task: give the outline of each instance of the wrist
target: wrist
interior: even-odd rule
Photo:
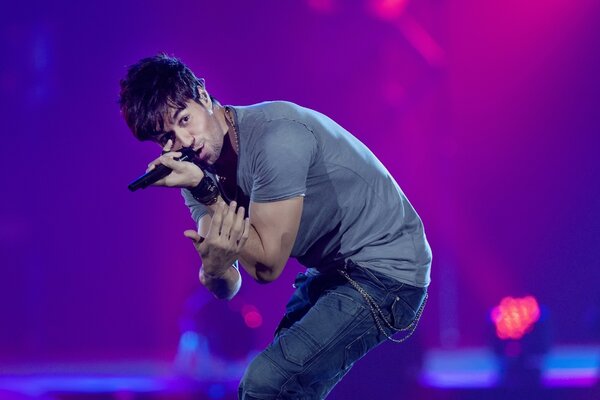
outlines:
[[[225,202],[221,196],[219,195],[214,203],[209,205],[206,205],[206,208],[208,212],[211,217],[214,215],[221,203],[225,203]]]
[[[187,189],[197,201],[203,204],[208,206],[216,203],[219,197],[219,190],[212,178],[207,175],[203,175],[203,176],[200,180],[196,186],[188,188]]]
[[[188,189],[191,189],[197,187],[200,183],[205,175],[205,174],[200,171],[199,173],[193,175],[196,175],[191,179],[193,179],[188,187]]]
[[[199,279],[201,284],[209,289],[222,286],[227,280],[227,270],[220,272],[213,271],[209,272],[203,265],[199,272]]]
[[[226,299],[230,300],[239,290],[241,286],[241,276],[237,268],[235,267],[228,268],[220,278],[210,278],[208,273],[205,271],[204,266],[200,269],[199,278],[201,284],[207,288],[218,299]]]
[[[225,275],[227,272],[228,268],[227,268],[223,270],[208,268],[208,270],[205,265],[203,265],[200,270],[200,272],[201,278],[205,278],[207,280],[216,280],[223,279]]]

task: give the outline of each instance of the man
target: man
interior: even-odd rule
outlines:
[[[248,367],[240,385],[239,394],[242,399],[324,398],[355,362],[371,349],[398,331],[406,331],[401,341],[413,333],[425,303],[430,277],[431,254],[420,219],[388,171],[362,143],[325,115],[287,102],[269,102],[248,106],[223,106],[208,94],[203,80],[199,79],[179,60],[161,54],[131,66],[121,84],[120,107],[129,127],[138,139],[156,141],[163,149],[163,155],[149,164],[149,170],[161,163],[174,171],[155,184],[162,186],[179,187],[199,229],[184,232],[194,244],[201,258],[200,282],[217,297],[227,299],[234,296],[242,283],[236,260],[257,281],[267,283],[278,279],[290,255],[309,268],[295,280],[296,288],[272,342]],[[176,161],[184,147],[194,152],[194,162]]]

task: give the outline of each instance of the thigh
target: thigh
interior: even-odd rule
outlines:
[[[372,314],[362,295],[336,272],[334,277],[330,277],[327,282],[317,280],[307,283],[313,286],[306,289],[313,294],[318,286],[322,291],[312,306],[308,308],[302,317],[280,331],[273,342],[260,356],[277,365],[277,370],[285,372],[285,377],[280,384],[282,398],[293,398],[302,394],[303,398],[323,398],[344,375],[356,361],[386,338],[376,328]],[[376,298],[387,298],[385,292],[379,289]]]
[[[280,335],[279,342],[282,354],[285,360],[302,368],[306,368],[312,364],[319,364],[318,369],[337,369],[341,368],[342,361],[338,355],[341,346],[352,337],[356,336],[356,330],[360,330],[364,321],[370,319],[370,313],[361,296],[349,285],[341,284],[324,292],[300,320],[296,321],[292,326]],[[325,354],[328,353],[327,360],[323,360]]]
[[[296,282],[297,288],[288,305],[286,315],[278,328],[274,341],[250,364],[240,387],[241,393],[260,394],[259,398],[323,398],[345,374],[357,360],[386,339],[386,335],[378,327],[373,316],[373,311],[362,293],[337,271],[327,274],[307,277],[299,276]],[[403,328],[409,325],[414,318],[413,308],[418,308],[420,290],[387,278],[370,272],[361,267],[354,266],[347,270],[351,277],[377,304],[386,319],[397,328]]]

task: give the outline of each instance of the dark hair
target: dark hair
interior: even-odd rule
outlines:
[[[197,78],[191,70],[179,59],[160,53],[155,56],[142,59],[135,64],[129,67],[125,78],[120,81],[120,90],[119,105],[127,124],[137,139],[142,140],[149,140],[164,131],[164,117],[170,108],[182,109],[186,107],[186,102],[190,100],[198,101],[198,87],[204,88],[204,80]]]

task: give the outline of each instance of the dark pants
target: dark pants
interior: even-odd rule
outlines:
[[[277,330],[273,342],[251,362],[242,379],[239,389],[239,399],[323,399],[349,370],[353,364],[370,350],[385,340],[386,336],[378,329],[370,307],[361,293],[355,288],[335,269],[323,274],[312,276],[299,274],[295,282],[296,290],[287,305],[286,313]],[[388,322],[397,329],[405,328],[413,322],[426,294],[426,289],[409,286],[348,261],[344,267],[352,279],[360,284],[378,305]],[[390,329],[386,329],[388,335],[395,333]]]

